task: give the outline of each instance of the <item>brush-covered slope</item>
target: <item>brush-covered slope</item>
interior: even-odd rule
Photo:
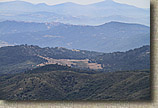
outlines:
[[[47,66],[36,69],[23,73],[11,75],[1,75],[0,78],[0,99],[7,100],[149,100],[150,98],[150,84],[149,75],[150,77],[149,71],[132,71],[124,72],[106,73],[102,73],[94,72],[93,70],[93,74],[89,74],[88,71],[80,70],[73,69],[69,67],[54,65],[49,65]]]
[[[96,62],[100,64],[102,64],[103,69],[105,69],[107,71],[116,71],[121,70],[119,71],[126,70],[137,70],[146,69],[150,69],[150,46],[144,46],[139,48],[138,48],[124,52],[105,53],[105,54],[97,56],[96,58],[92,59],[92,62]]]

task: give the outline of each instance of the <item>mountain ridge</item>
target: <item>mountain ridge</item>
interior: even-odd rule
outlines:
[[[45,47],[49,46],[56,47],[64,47],[70,49],[78,49],[95,51],[102,52],[103,52],[126,51],[130,49],[136,48],[145,45],[149,45],[150,43],[150,27],[138,24],[129,23],[115,22],[106,23],[102,25],[98,26],[92,26],[74,25],[70,24],[54,23],[39,23],[15,22],[17,21],[9,22],[11,21],[7,21],[5,22],[0,22],[0,31],[1,37],[0,35],[1,40],[10,44],[29,44],[38,45],[41,47]],[[135,42],[135,44],[132,43]],[[10,29],[5,29],[8,28]],[[113,46],[112,48],[110,47]]]
[[[122,3],[119,3],[115,1],[111,0],[105,0],[103,1],[98,2],[94,3],[86,4],[81,4],[73,2],[68,2],[60,3],[52,5],[50,5],[46,3],[37,3],[35,4],[30,2],[22,1],[10,1],[4,2],[0,2],[0,4],[13,3],[19,3],[17,4],[21,3],[26,4],[41,5],[54,6],[62,4],[63,5],[64,4],[68,4],[81,5],[85,6],[88,5],[100,4],[107,3],[115,3],[123,5],[123,4],[126,5],[138,8],[140,7],[137,7],[133,5],[126,4]],[[150,8],[139,8],[141,9],[148,9]]]
[[[59,47],[54,48],[50,48],[46,47],[47,48],[41,48],[37,46],[30,45],[16,45],[18,46],[14,46],[4,47],[0,48],[0,65],[1,73],[17,73],[21,72],[41,66],[44,66],[50,64],[55,64],[66,65],[72,67],[83,69],[87,69],[104,70],[105,72],[109,72],[135,70],[150,69],[150,48],[149,46],[145,46],[137,49],[126,51],[128,52],[122,52],[106,53],[102,53],[90,51],[80,50],[71,50],[63,48],[57,48]],[[98,67],[95,66],[99,65],[98,66]]]
[[[96,3],[86,5],[82,5],[74,3],[64,3],[55,5],[39,4],[33,4],[25,2],[17,1],[16,2],[12,1],[14,2],[0,3],[1,7],[0,12],[1,10],[0,19],[1,20],[9,20],[13,19],[19,21],[37,21],[34,19],[38,19],[39,22],[44,22],[45,20],[48,22],[57,21],[62,23],[79,24],[93,25],[102,24],[103,22],[107,22],[111,19],[105,19],[101,17],[106,17],[119,15],[123,17],[127,16],[130,18],[122,19],[124,18],[115,17],[116,21],[132,22],[148,25],[150,25],[148,21],[150,16],[149,13],[150,12],[149,9],[143,9],[132,6],[126,4],[122,4],[118,3],[115,2],[110,5],[106,5],[108,2],[105,1],[105,3],[99,2],[98,4],[100,4],[103,6],[99,7],[101,6],[98,7]],[[50,17],[47,15],[41,13],[41,14],[33,16],[32,14],[40,11],[51,12],[57,14],[59,14]],[[9,5],[10,8],[6,8],[8,7],[7,3],[11,3]],[[140,20],[140,18],[143,19],[145,20]],[[64,17],[68,16],[67,18]],[[115,4],[115,6],[112,5]],[[123,12],[126,11],[128,12]],[[20,4],[21,2],[21,6]],[[94,21],[95,19],[95,23]]]

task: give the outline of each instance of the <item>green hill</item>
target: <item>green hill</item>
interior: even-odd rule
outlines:
[[[98,72],[93,71],[92,75],[90,71],[79,70],[64,66],[52,65],[47,65],[47,66],[28,71],[24,73],[15,74],[3,75],[0,76],[0,99],[5,100],[150,100],[150,74],[148,70],[144,71],[138,71],[110,72],[106,73]]]

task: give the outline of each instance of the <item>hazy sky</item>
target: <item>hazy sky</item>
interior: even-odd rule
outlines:
[[[38,3],[45,3],[49,5],[51,5],[67,2],[72,2],[80,4],[89,4],[97,2],[103,1],[105,0],[16,0],[19,1],[25,1],[37,4]],[[149,8],[150,6],[150,0],[112,0],[120,3],[123,3],[136,6],[136,7],[145,8]],[[16,1],[14,0],[0,0],[0,2],[9,1]]]

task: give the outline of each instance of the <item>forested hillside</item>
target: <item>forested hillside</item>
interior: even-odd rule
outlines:
[[[22,73],[18,74],[1,75],[0,78],[0,99],[7,100],[140,100],[149,100],[150,98],[150,74],[148,70],[144,71],[130,71],[118,72],[102,73],[93,71],[93,73],[90,71],[79,70],[70,68],[70,67],[54,65],[47,65],[49,66],[42,67]]]
[[[102,64],[103,69],[107,71],[116,71],[121,70],[119,71],[126,70],[133,70],[146,69],[150,69],[150,46],[142,46],[144,47],[133,49],[135,50],[131,50],[124,52],[118,52],[110,53],[106,53],[102,55],[97,56],[96,58],[92,59],[92,62],[96,62],[100,64]]]

